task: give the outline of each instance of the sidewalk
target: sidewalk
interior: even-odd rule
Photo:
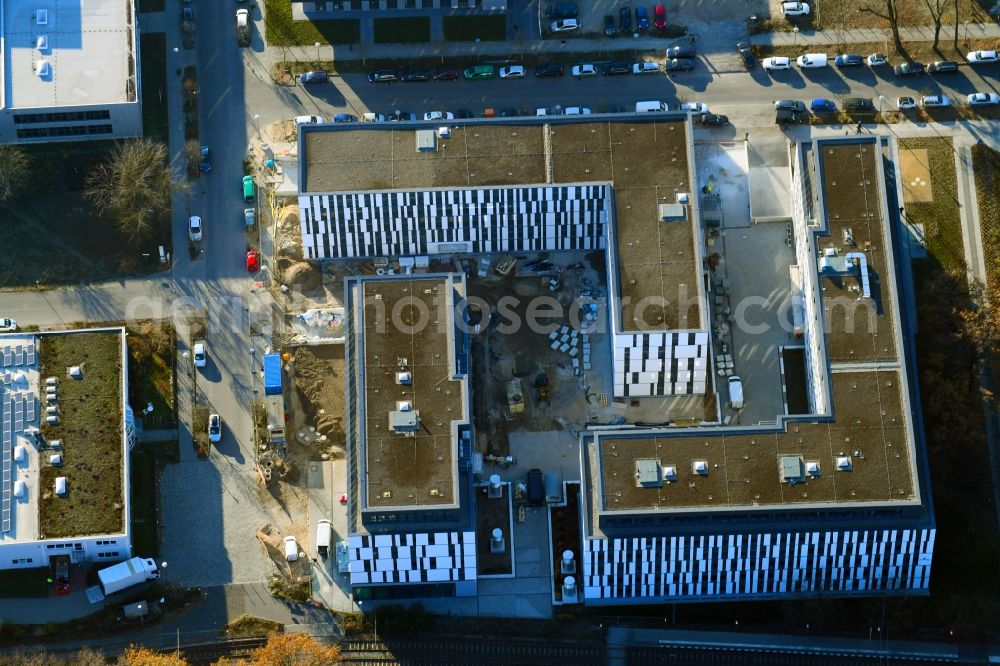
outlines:
[[[664,39],[645,37],[641,39],[626,38],[604,39],[556,39],[473,43],[463,42],[445,42],[421,44],[330,46],[321,47],[319,53],[322,60],[412,59],[416,57],[453,57],[471,60],[478,58],[508,58],[514,54],[533,54],[542,53],[561,54],[584,53],[591,54],[614,51],[656,51],[687,42],[687,37]],[[757,45],[828,45],[892,41],[891,31],[879,29],[858,29],[854,30],[822,30],[811,32],[776,32],[757,35],[750,38],[751,43]],[[256,57],[270,65],[282,59],[288,61],[314,61],[318,50],[311,45],[304,47],[269,47]],[[712,33],[700,35],[696,44],[700,54],[731,53],[734,45],[725,39],[716,39]],[[993,23],[984,24],[970,23],[967,27],[968,39],[1000,39],[1000,25]],[[933,27],[900,28],[900,35],[903,42],[933,41]],[[942,43],[950,43],[950,26],[942,30]],[[964,24],[960,29],[960,38],[965,42],[966,28]]]

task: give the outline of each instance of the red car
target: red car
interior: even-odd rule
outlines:
[[[663,30],[666,25],[666,13],[664,4],[661,3],[654,6],[654,26],[656,29]]]
[[[249,273],[257,273],[260,269],[260,253],[256,250],[252,249],[247,251],[246,256],[246,268]]]

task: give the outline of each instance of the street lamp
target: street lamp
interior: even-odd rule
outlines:
[[[317,52],[317,63],[319,63],[320,59],[320,53],[321,43],[317,41],[314,45],[315,45]]]
[[[261,140],[260,129],[259,125],[260,115],[255,113],[254,117],[258,139]]]

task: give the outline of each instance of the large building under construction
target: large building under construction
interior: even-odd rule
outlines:
[[[346,279],[350,577],[357,598],[454,597],[457,612],[483,612],[483,597],[536,596],[539,604],[510,607],[510,614],[544,613],[540,606],[826,595],[928,593],[935,532],[913,358],[909,235],[898,215],[901,188],[884,165],[899,162],[895,141],[878,137],[820,140],[766,149],[747,144],[699,145],[686,115],[625,115],[461,122],[444,129],[430,123],[302,126],[300,201],[303,254],[309,259],[372,263],[380,274]],[[508,398],[490,390],[491,373],[475,374],[469,346],[495,319],[470,317],[464,304],[478,282],[538,277],[519,267],[556,266],[548,283],[554,293],[575,268],[560,265],[561,257],[584,257],[603,268],[604,284],[573,290],[574,302],[600,302],[600,313],[583,326],[561,325],[537,337],[549,373],[584,387],[586,418],[554,412],[551,434],[516,427],[521,399],[552,409],[538,388]],[[514,439],[536,442],[516,456],[497,456],[476,400],[502,411]],[[519,266],[501,277],[488,268],[503,257]],[[515,372],[496,381],[531,383]]]

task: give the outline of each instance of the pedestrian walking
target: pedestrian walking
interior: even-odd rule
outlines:
[[[862,123],[860,120],[857,124],[856,133],[860,135],[862,132]]]

